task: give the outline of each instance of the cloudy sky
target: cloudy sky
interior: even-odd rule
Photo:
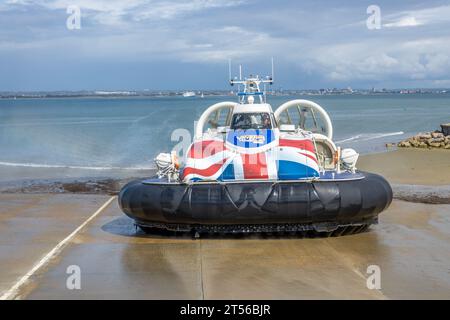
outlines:
[[[420,87],[450,87],[450,1],[402,1],[382,0],[316,1],[200,0],[187,1],[148,0],[0,0],[0,91],[19,90],[63,90],[102,89],[106,90],[129,89],[225,89],[228,75],[228,59],[232,59],[234,65],[244,64],[244,72],[264,74],[270,73],[270,58],[274,56],[276,71],[276,87],[299,89],[331,87],[379,88]],[[381,29],[368,29],[366,22],[368,16],[367,7],[376,4],[381,10]],[[81,12],[81,29],[68,30],[66,23],[69,16],[67,7],[77,5]]]

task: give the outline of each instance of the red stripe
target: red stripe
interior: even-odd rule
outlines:
[[[196,142],[192,144],[189,150],[188,155],[190,158],[201,159],[211,156],[219,152],[221,152],[225,149],[224,144],[223,142],[215,140],[208,140],[206,141],[202,141]]]
[[[317,161],[316,157],[313,156],[309,154],[300,152],[298,153],[300,154],[310,158],[311,159],[316,163],[317,163]]]
[[[257,154],[241,154],[243,165],[244,179],[268,179],[268,172],[265,153],[259,153]]]
[[[292,147],[301,149],[309,151],[315,153],[315,149],[314,145],[312,141],[308,139],[297,140],[293,139],[279,139],[279,146],[282,147]]]
[[[205,169],[198,169],[191,167],[186,167],[183,171],[183,180],[187,175],[192,174],[196,174],[207,177],[209,176],[213,176],[223,165],[227,160],[228,159],[224,159],[214,164],[209,167]]]

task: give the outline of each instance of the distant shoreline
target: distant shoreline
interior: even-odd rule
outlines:
[[[196,96],[190,97],[183,97],[184,91],[175,90],[171,91],[100,91],[71,91],[38,91],[34,92],[22,91],[10,91],[0,92],[0,99],[32,99],[77,98],[147,98],[178,97],[186,99],[201,99],[201,94],[205,97],[217,97],[232,96],[236,95],[229,90],[198,90]],[[318,96],[365,96],[388,95],[397,95],[401,96],[408,95],[450,95],[450,89],[384,89],[378,90],[356,89],[335,89],[288,90],[275,90],[266,92],[268,96],[293,96],[297,95]]]

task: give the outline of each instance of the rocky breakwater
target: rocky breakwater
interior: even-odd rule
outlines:
[[[450,135],[445,135],[443,131],[437,131],[424,133],[420,133],[414,136],[402,141],[398,143],[398,147],[409,148],[434,148],[445,149],[450,150]]]

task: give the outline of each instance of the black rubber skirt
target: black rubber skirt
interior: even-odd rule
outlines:
[[[194,230],[210,232],[295,231],[313,230],[319,232],[331,232],[341,227],[366,226],[377,222],[378,214],[387,208],[392,200],[392,190],[388,182],[381,176],[364,172],[361,179],[337,181],[332,180],[324,181],[263,182],[204,183],[183,184],[154,180],[150,181],[137,180],[129,183],[122,188],[119,195],[119,204],[124,213],[135,220],[136,224],[144,228],[160,228],[183,231]]]

